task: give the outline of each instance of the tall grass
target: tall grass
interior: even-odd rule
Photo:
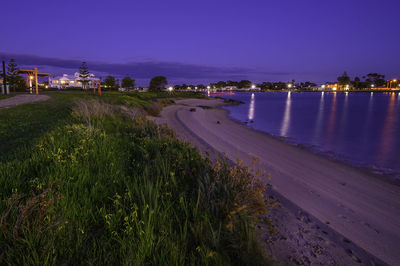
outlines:
[[[0,264],[85,264],[184,265],[188,264],[205,265],[254,265],[267,263],[255,236],[255,225],[260,222],[269,205],[264,198],[264,187],[247,168],[239,165],[232,167],[222,161],[214,165],[194,148],[177,140],[174,133],[166,127],[161,127],[143,118],[140,112],[127,107],[113,106],[98,100],[82,100],[75,103],[68,123],[59,124],[43,135],[32,148],[27,148],[28,158],[21,160],[16,156],[0,163]]]

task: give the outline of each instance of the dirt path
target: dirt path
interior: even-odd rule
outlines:
[[[9,98],[2,100],[0,100],[0,108],[7,108],[23,104],[27,104],[45,100],[48,100],[50,97],[46,95],[38,95],[22,94],[24,95],[19,95]]]
[[[273,177],[269,181],[272,190],[280,200],[282,209],[275,209],[271,217],[278,226],[278,234],[274,236],[266,236],[265,241],[270,243],[271,253],[284,264],[337,264],[341,265],[358,264],[373,264],[385,262],[394,266],[400,259],[398,248],[400,241],[400,188],[345,164],[333,161],[285,143],[258,131],[251,130],[227,118],[227,112],[219,109],[202,109],[199,105],[219,106],[215,100],[185,100],[164,109],[158,123],[167,122],[182,138],[191,142],[202,150],[214,149],[225,154],[232,160],[239,158],[246,163],[250,163],[249,153],[260,158],[261,166]],[[189,111],[196,106],[196,112]]]

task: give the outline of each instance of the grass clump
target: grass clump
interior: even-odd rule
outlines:
[[[159,116],[162,109],[162,107],[159,103],[155,102],[151,102],[145,109],[148,114],[152,116]]]
[[[78,100],[71,106],[65,106],[65,112],[69,112],[68,119],[47,129],[32,145],[20,147],[20,153],[30,154],[20,161],[18,153],[8,157],[8,161],[0,161],[0,264],[74,264],[195,265],[264,264],[265,260],[254,235],[256,224],[262,222],[268,205],[264,196],[264,187],[249,170],[241,165],[233,166],[220,162],[214,165],[194,148],[177,140],[174,133],[164,126],[157,126],[130,107],[113,105],[97,100]]]

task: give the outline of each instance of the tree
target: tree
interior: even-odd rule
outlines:
[[[159,91],[163,90],[168,83],[166,77],[164,76],[157,76],[153,78],[152,78],[149,85],[149,91]]]
[[[227,83],[223,81],[220,81],[215,84],[217,88],[223,88],[227,86]]]
[[[85,89],[87,88],[87,84],[89,83],[89,73],[87,65],[85,61],[83,61],[79,69],[79,80],[82,84],[82,88]]]
[[[135,80],[130,78],[131,77],[127,76],[123,78],[122,81],[122,85],[121,83],[122,88],[134,88],[135,84]]]
[[[238,88],[247,88],[251,87],[252,84],[251,81],[247,80],[241,80],[238,84]]]
[[[227,82],[227,86],[239,87],[238,86],[238,82],[229,80]]]
[[[16,63],[14,59],[11,58],[8,64],[6,73],[8,82],[14,90],[15,91],[17,87],[19,87],[21,84],[20,80],[23,79],[19,76],[18,72],[19,70]],[[24,86],[25,88],[25,85]]]
[[[337,79],[340,85],[349,85],[350,83],[350,78],[347,73],[348,72],[344,72],[343,75],[338,77]]]
[[[268,82],[263,82],[258,86],[263,90],[273,89],[271,88],[273,87],[272,83]]]
[[[381,87],[385,85],[385,76],[377,73],[370,73],[363,77],[367,83],[373,84],[373,85],[377,87]]]
[[[115,89],[116,87],[116,81],[114,77],[109,75],[109,76],[106,77],[104,81],[104,85],[108,87],[106,88]]]
[[[355,80],[351,82],[353,87],[359,89],[361,88],[361,81],[359,77],[355,77],[354,79]]]

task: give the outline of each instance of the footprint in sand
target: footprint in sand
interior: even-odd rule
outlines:
[[[374,231],[378,234],[381,233],[376,229],[374,228],[369,224],[363,221],[362,220],[361,224],[370,229]]]
[[[362,262],[353,252],[351,249],[346,249],[347,254],[352,258],[355,262],[360,263]]]
[[[343,236],[342,241],[348,244],[352,243],[351,242],[350,240],[344,237]]]

